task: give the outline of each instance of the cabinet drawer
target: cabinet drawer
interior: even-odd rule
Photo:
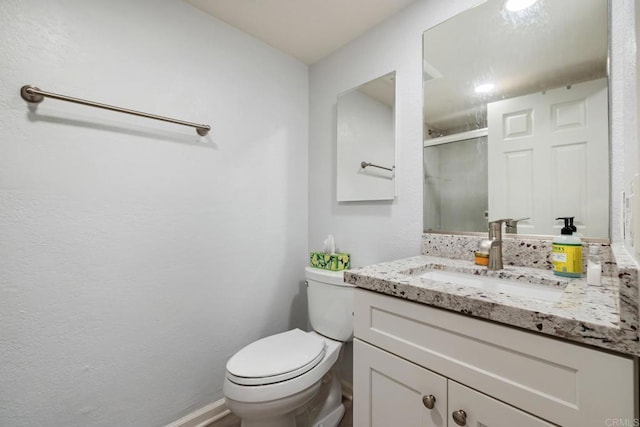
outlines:
[[[356,337],[514,406],[563,426],[575,426],[604,425],[606,419],[634,419],[634,368],[632,359],[599,351],[451,312],[361,289],[356,289],[354,330]]]

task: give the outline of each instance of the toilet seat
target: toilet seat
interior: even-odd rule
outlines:
[[[289,380],[263,385],[250,386],[238,384],[232,381],[229,376],[229,372],[226,373],[223,386],[224,395],[228,402],[230,401],[246,403],[257,403],[259,404],[287,398],[314,386],[331,368],[337,360],[343,343],[322,336],[315,332],[305,333],[324,343],[324,355],[318,364],[307,372]]]
[[[319,364],[325,356],[326,346],[325,341],[314,334],[310,334],[297,329],[288,331],[261,339],[245,347],[235,354],[227,363],[227,379],[236,384],[246,386],[255,386],[272,384],[292,379],[309,371]]]

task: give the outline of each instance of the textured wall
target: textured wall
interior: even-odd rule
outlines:
[[[338,249],[351,253],[354,267],[416,255],[421,251],[423,223],[422,218],[423,171],[422,154],[423,146],[422,123],[422,32],[428,28],[473,5],[476,0],[423,0],[416,2],[323,60],[311,66],[309,76],[309,246],[311,250],[321,250],[323,241],[327,234],[334,234]],[[395,111],[396,137],[396,199],[391,201],[336,202],[336,111],[337,95],[371,80],[396,69],[396,107]],[[346,345],[342,369],[344,377],[351,378],[352,345]]]
[[[352,252],[355,266],[420,254],[422,228],[422,31],[475,4],[475,0],[421,0],[311,68],[307,90],[307,67],[178,1],[3,0],[0,4],[0,255],[0,418],[1,425],[130,426],[161,425],[220,397],[225,360],[237,349],[256,338],[306,323],[304,296],[299,290],[308,249],[320,249],[326,234],[334,233],[340,249]],[[335,105],[338,94],[392,70],[397,70],[397,198],[392,202],[335,202]],[[625,126],[637,126],[636,110],[623,112],[636,102],[624,97],[629,73],[636,69],[622,30],[633,24],[619,7],[632,8],[633,0],[613,0],[614,18],[613,88],[612,95],[614,169],[636,173],[637,157],[624,166]],[[190,129],[47,100],[31,114],[17,92],[27,82],[49,90],[213,125],[213,131],[204,142]],[[613,181],[613,195],[624,187],[624,174]]]
[[[304,65],[180,1],[3,0],[0,4],[0,267],[0,426],[160,426],[221,397],[224,366],[229,356],[252,340],[295,326],[306,326],[306,301],[300,290],[307,258],[307,208],[308,70]],[[32,114],[17,92],[26,82],[51,91],[212,125],[208,138],[199,138],[192,129],[47,99]]]
[[[310,248],[320,248],[324,234],[333,233],[340,250],[352,252],[352,265],[357,266],[418,254],[422,224],[422,72],[422,35],[423,31],[474,5],[474,0],[420,0],[359,38],[310,68],[310,201],[309,242]],[[335,163],[336,159],[335,106],[337,95],[372,78],[395,69],[398,73],[396,77],[397,89],[397,128],[396,163],[397,199],[392,202],[337,203],[335,197]],[[634,8],[634,0],[612,0],[611,107],[612,165],[612,198],[611,235],[613,241],[621,240],[621,193],[625,188],[629,191],[630,179],[638,170]]]
[[[309,245],[311,249],[321,249],[322,241],[327,234],[334,233],[338,248],[352,253],[352,266],[359,266],[419,254],[422,234],[422,193],[423,189],[422,156],[423,137],[422,132],[422,33],[432,26],[475,4],[476,0],[424,0],[418,1],[310,68],[310,122],[309,151],[310,163],[309,192]],[[396,69],[396,199],[392,201],[362,202],[336,202],[336,103],[338,94]]]
[[[636,87],[637,83],[635,34],[635,0],[611,0],[611,34],[610,79],[611,107],[610,111],[611,129],[611,178],[612,182],[611,207],[611,237],[613,241],[620,241],[625,240],[622,231],[623,214],[622,203],[622,191],[628,195],[632,193],[631,182],[634,175],[638,173],[638,116]],[[629,248],[631,241],[627,238],[625,242]]]

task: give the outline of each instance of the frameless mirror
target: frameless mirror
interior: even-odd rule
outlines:
[[[483,3],[425,32],[423,37],[424,123],[424,230],[429,231],[487,231],[488,221],[505,218],[518,219],[517,228],[509,231],[521,234],[558,235],[561,225],[555,217],[574,216],[578,230],[584,237],[609,238],[609,134],[607,69],[608,47],[608,6],[606,0],[488,0]]]
[[[395,71],[363,84],[338,96],[337,105],[337,201],[392,200],[395,196]]]

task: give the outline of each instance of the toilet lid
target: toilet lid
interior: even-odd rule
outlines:
[[[235,383],[243,385],[264,385],[287,380],[303,374],[317,365],[325,355],[325,342],[317,336],[297,329],[289,331],[264,338],[246,346],[229,359],[226,366],[228,379]]]

